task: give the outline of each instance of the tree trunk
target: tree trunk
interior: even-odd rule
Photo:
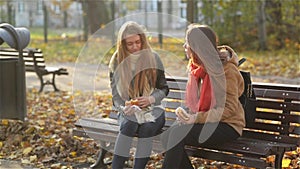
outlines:
[[[161,15],[162,11],[162,1],[157,1],[158,12],[157,17],[158,15],[158,34],[159,32],[158,36],[159,40],[160,48],[162,48],[163,42],[163,33],[162,35],[163,31],[162,33],[163,29],[163,23]]]
[[[112,0],[111,5],[111,15],[112,25],[113,23],[112,28],[112,45],[114,45],[116,41],[115,34],[115,21],[114,23],[115,17],[115,2],[116,1]]]
[[[186,9],[187,15],[187,20],[191,23],[195,22],[194,21],[194,0],[188,0],[186,1],[187,5],[187,11]]]
[[[285,45],[284,41],[282,37],[284,33],[283,26],[282,18],[282,14],[281,9],[282,5],[280,0],[267,0],[266,3],[266,7],[269,11],[270,9],[270,16],[273,29],[273,33],[275,34],[276,38],[276,39],[279,43],[278,48],[280,49],[284,47]]]
[[[44,31],[44,42],[47,43],[48,41],[47,37],[48,33],[48,13],[47,8],[44,1],[43,2],[43,8],[44,22],[44,27],[43,25]]]
[[[13,9],[11,3],[10,5],[10,1],[7,1],[7,5],[8,19],[8,23],[12,25],[14,25],[13,20]]]
[[[83,36],[83,40],[86,41],[88,40],[88,29],[89,25],[88,25],[87,10],[88,12],[87,4],[84,0],[82,3],[83,14],[82,18],[83,16],[83,32],[84,32]]]
[[[32,27],[33,23],[33,18],[32,13],[33,13],[31,9],[29,11],[29,27]]]
[[[65,28],[69,27],[68,26],[68,14],[66,9],[64,9],[63,16],[64,29]]]
[[[147,1],[148,0],[144,1],[145,9],[145,26],[147,29],[148,25],[148,12],[147,14],[148,10]]]
[[[259,50],[267,50],[266,39],[267,35],[266,30],[266,24],[265,7],[265,0],[258,0],[258,30],[259,46]]]
[[[108,12],[107,7],[105,1],[86,0],[87,5],[87,9],[88,21],[90,28],[89,26],[90,32],[91,34],[95,33],[100,27],[101,29],[101,25],[105,25],[109,20]]]
[[[168,3],[168,7],[167,11],[168,15],[168,19],[167,23],[173,23],[172,17],[172,13],[173,7],[172,0],[169,0]],[[167,24],[171,27],[172,24]]]

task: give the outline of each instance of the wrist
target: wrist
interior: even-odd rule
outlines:
[[[197,121],[197,115],[198,113],[197,112],[192,115],[192,117],[195,124]]]
[[[150,105],[151,104],[155,103],[155,98],[153,96],[149,96],[148,98],[149,100]]]

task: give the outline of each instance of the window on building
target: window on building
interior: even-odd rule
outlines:
[[[18,4],[18,12],[20,13],[24,13],[25,11],[25,5],[23,1],[19,1]]]
[[[36,4],[36,13],[38,14],[42,14],[43,10],[43,2],[40,0],[38,0]]]
[[[60,14],[61,12],[61,10],[60,3],[56,1],[56,3],[52,4],[51,5],[51,10],[55,12],[55,14]]]

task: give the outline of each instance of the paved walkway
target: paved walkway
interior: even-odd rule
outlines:
[[[82,64],[76,65],[73,63],[61,63],[59,64],[50,64],[47,66],[60,67],[66,68],[69,73],[69,75],[56,76],[55,80],[57,88],[63,91],[71,91],[75,90],[88,91],[101,91],[105,90],[108,91],[110,90],[109,85],[108,69],[107,66],[87,65]],[[40,89],[40,82],[37,76],[34,72],[26,72],[26,88],[35,88]],[[44,91],[53,91],[52,85],[47,85],[44,87]],[[45,80],[51,80],[51,75],[46,75],[48,76],[44,76]]]

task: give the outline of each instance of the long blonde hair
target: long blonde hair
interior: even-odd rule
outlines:
[[[117,85],[120,94],[123,99],[133,98],[141,96],[149,96],[155,87],[156,83],[156,63],[155,58],[149,43],[146,36],[145,31],[142,26],[133,21],[129,21],[122,25],[119,31],[117,41],[117,50],[116,54],[117,66],[122,65],[119,71],[119,82]],[[139,56],[137,56],[134,54],[130,54],[126,47],[125,38],[131,35],[139,35],[141,40],[141,52],[139,52]],[[130,57],[136,57],[140,57],[135,65],[135,72],[132,73],[132,64],[130,64]],[[123,85],[127,83],[129,85]]]

